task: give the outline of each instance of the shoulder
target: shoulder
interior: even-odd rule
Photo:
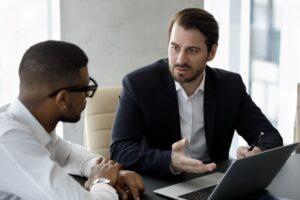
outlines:
[[[206,71],[206,77],[207,77],[215,84],[223,87],[224,86],[231,86],[229,87],[239,86],[243,85],[243,81],[241,76],[237,73],[221,69],[217,68],[212,68],[207,66]]]
[[[215,68],[207,67],[206,73],[211,75],[214,78],[220,80],[236,80],[241,79],[241,76],[237,73],[221,69],[217,68]]]
[[[17,120],[14,116],[14,115],[8,112],[4,112],[0,114],[0,141],[3,140],[14,139],[12,140],[21,139],[34,139],[31,129],[25,124]]]

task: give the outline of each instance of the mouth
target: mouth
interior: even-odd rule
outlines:
[[[183,66],[174,66],[173,70],[174,68],[174,73],[178,74],[180,76],[187,76],[191,70],[189,67]]]
[[[176,67],[175,65],[174,69],[180,71],[185,72],[186,71],[190,71],[190,68],[186,67]]]

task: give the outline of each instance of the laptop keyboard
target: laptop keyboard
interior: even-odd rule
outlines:
[[[181,198],[188,200],[207,200],[209,196],[212,192],[216,186],[217,185],[215,185],[205,188],[189,193],[179,196]]]

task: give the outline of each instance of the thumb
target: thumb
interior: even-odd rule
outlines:
[[[182,139],[174,143],[173,142],[172,148],[172,152],[179,152],[184,153],[185,148],[188,144],[188,142],[189,144],[188,139],[184,138],[185,139]]]

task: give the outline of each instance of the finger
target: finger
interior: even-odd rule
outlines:
[[[123,166],[121,164],[116,162],[114,165],[114,166],[118,168],[119,172],[121,170]]]
[[[136,181],[134,181],[136,180],[131,178],[133,177],[128,177],[127,181],[126,182],[126,183],[130,190],[132,195],[134,198],[135,199],[139,199],[139,192]]]
[[[196,166],[198,167],[192,166],[185,166],[184,169],[185,172],[192,173],[202,173],[207,171],[205,169],[204,166]]]
[[[122,200],[127,200],[128,198],[128,194],[120,185],[116,185],[115,187],[117,192],[119,195],[119,197],[120,195]]]
[[[194,173],[203,172],[205,171],[203,162],[198,160],[187,157],[183,157],[181,160],[181,165],[184,171],[187,172],[192,172]]]
[[[256,154],[262,152],[260,148],[258,147],[254,147],[253,150],[254,153]]]
[[[237,153],[237,158],[240,159],[246,157],[246,153],[248,152],[249,147],[246,147],[242,146],[238,148]]]
[[[100,164],[104,164],[108,163],[109,159],[105,158],[103,158]]]
[[[242,154],[238,153],[237,154],[237,159],[240,159],[244,157]]]
[[[97,165],[101,164],[101,163],[103,159],[102,156],[100,159],[99,157],[96,161],[96,162]]]
[[[200,166],[204,165],[202,161],[195,159],[194,159],[190,157],[185,156],[181,156],[180,159],[179,163],[180,162],[184,167],[184,165],[189,166]]]
[[[246,155],[243,157],[248,157],[254,155],[254,153],[255,152],[251,151],[244,154]]]
[[[172,147],[172,151],[175,152],[181,152],[183,153],[185,148],[189,142],[188,141],[185,137],[184,139],[178,141],[174,143],[173,143]]]
[[[245,157],[252,156],[261,152],[260,148],[256,147],[254,147],[252,151],[248,151],[245,153]]]
[[[109,159],[108,164],[114,165],[115,163],[115,161],[114,160],[110,160]]]
[[[182,165],[185,171],[186,169],[188,173],[189,172],[192,172],[197,173],[201,172],[212,171],[216,168],[216,164],[214,163],[204,164],[202,161],[194,159],[187,157],[183,157],[182,160]]]
[[[214,163],[210,163],[205,165],[208,171],[212,171],[216,169],[217,165]]]
[[[241,151],[237,151],[237,159],[241,159],[245,157],[245,154],[242,152]]]
[[[139,191],[144,192],[145,190],[144,184],[142,180],[142,177],[138,174],[134,172],[133,171],[134,175],[134,176],[137,186],[139,190]]]
[[[187,172],[196,173],[202,173],[210,171],[214,171],[212,170],[216,169],[216,165],[215,163],[212,163],[208,164],[200,166],[186,166],[186,170]]]

